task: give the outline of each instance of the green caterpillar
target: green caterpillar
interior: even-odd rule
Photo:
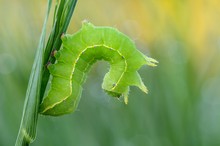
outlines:
[[[48,65],[48,68],[52,76],[50,88],[39,108],[39,113],[46,115],[56,116],[71,113],[77,108],[81,96],[82,88],[82,84],[85,82],[86,76],[92,65],[95,62],[102,59],[109,62],[110,66],[109,72],[105,75],[102,87],[108,94],[114,97],[118,97],[123,96],[126,104],[128,102],[129,86],[138,86],[143,92],[147,93],[147,89],[141,79],[137,71],[141,66],[145,65],[156,66],[157,61],[144,55],[136,49],[134,42],[125,35],[114,28],[108,27],[97,27],[88,22],[83,22],[82,27],[79,31],[72,35],[67,34],[62,36],[62,48],[54,54],[57,61],[55,64]]]

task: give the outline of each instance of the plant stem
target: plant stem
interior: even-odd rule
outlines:
[[[31,75],[29,81],[26,95],[24,107],[23,112],[22,119],[19,131],[16,142],[15,146],[24,146],[28,145],[35,139],[37,122],[38,117],[38,113],[40,89],[42,75],[43,57],[44,48],[44,44],[46,33],[46,26],[48,19],[51,6],[51,0],[48,0],[48,8],[47,12],[42,31],[38,47],[37,52],[32,69]]]
[[[36,135],[36,131],[38,115],[38,111],[39,105],[43,97],[49,77],[49,73],[45,65],[49,61],[53,63],[55,61],[50,55],[54,48],[59,50],[62,42],[60,38],[61,34],[66,32],[68,26],[76,4],[77,0],[60,0],[60,2],[57,1],[56,9],[58,8],[55,12],[54,18],[54,22],[46,47],[45,46],[46,26],[48,19],[51,6],[52,0],[48,0],[48,7],[43,27],[38,47],[36,55],[32,69],[28,85],[23,111],[21,123],[17,138],[15,145],[18,146],[27,146],[34,141]]]

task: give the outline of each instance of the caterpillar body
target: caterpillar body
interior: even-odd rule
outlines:
[[[66,34],[61,37],[62,41],[62,48],[55,53],[56,63],[48,66],[49,71],[52,76],[50,88],[47,94],[40,105],[39,110],[40,114],[56,116],[71,113],[77,108],[82,92],[82,86],[86,79],[86,76],[92,65],[98,60],[102,59],[109,62],[110,66],[109,72],[105,75],[102,86],[105,92],[114,97],[118,97],[123,96],[126,104],[128,101],[129,86],[138,86],[143,92],[147,93],[147,89],[140,77],[137,71],[141,66],[145,65],[156,66],[157,61],[144,55],[136,49],[134,42],[125,35],[114,28],[108,27],[97,27],[89,22],[83,22],[82,27],[79,31],[72,35]]]

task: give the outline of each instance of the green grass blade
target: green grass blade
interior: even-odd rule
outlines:
[[[44,46],[46,31],[46,26],[48,19],[52,0],[48,0],[48,7],[46,16],[43,27],[42,32],[39,43],[36,56],[34,62],[31,73],[27,90],[24,107],[23,112],[22,119],[19,131],[16,142],[15,146],[25,146],[32,142],[35,138],[36,134],[36,130],[38,115],[39,98],[40,94],[41,80],[42,76],[43,60]]]
[[[63,0],[57,1],[55,8],[54,16],[53,25],[46,47],[45,46],[46,27],[52,2],[52,0],[48,0],[48,7],[47,12],[44,23],[37,52],[29,81],[28,88],[26,94],[25,102],[23,112],[21,123],[19,131],[16,142],[15,146],[26,146],[33,142],[36,136],[36,131],[38,115],[38,110],[39,104],[43,97],[50,74],[45,66],[45,64],[49,61],[53,63],[54,61],[50,54],[55,47],[58,51],[62,43],[60,38],[61,34],[66,32],[68,26],[72,16],[77,0]]]

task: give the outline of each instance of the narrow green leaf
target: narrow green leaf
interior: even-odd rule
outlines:
[[[68,26],[76,4],[77,0],[57,0],[54,13],[53,25],[46,47],[45,46],[46,25],[48,20],[49,14],[51,8],[52,0],[48,0],[48,7],[41,35],[38,47],[37,52],[32,69],[27,90],[26,95],[21,123],[19,131],[16,142],[15,146],[26,146],[30,144],[35,139],[36,135],[36,129],[38,116],[38,112],[39,104],[41,101],[46,88],[47,83],[49,79],[49,73],[45,66],[45,64],[49,61],[53,63],[54,61],[50,54],[55,49],[59,50],[61,44],[61,40],[60,38],[61,34],[66,32]]]
[[[16,142],[15,146],[25,146],[32,142],[35,138],[36,134],[36,130],[38,115],[38,111],[41,82],[42,75],[43,61],[44,44],[45,40],[46,30],[46,26],[48,19],[52,0],[48,0],[48,7],[45,19],[43,26],[42,32],[39,43],[36,56],[34,62],[28,85],[23,112],[21,123],[19,131]]]

